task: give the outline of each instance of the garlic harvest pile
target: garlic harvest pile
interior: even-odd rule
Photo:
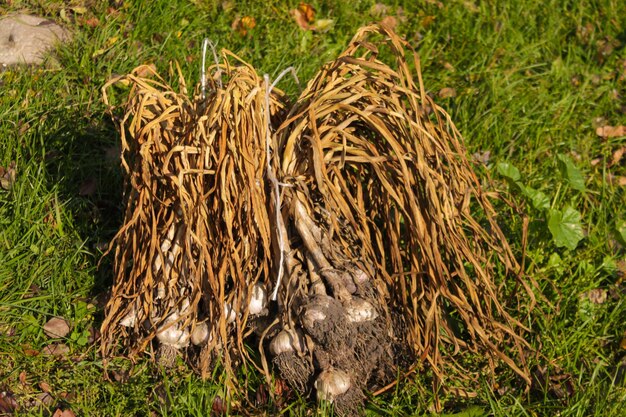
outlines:
[[[278,375],[304,396],[330,402],[339,415],[359,415],[366,392],[385,390],[419,360],[432,370],[435,388],[445,381],[471,385],[485,369],[504,363],[529,383],[524,358],[528,356],[523,325],[507,312],[517,310],[513,299],[502,302],[495,276],[517,279],[528,295],[532,292],[498,224],[491,199],[498,194],[484,192],[466,156],[460,135],[448,115],[425,93],[419,60],[410,46],[385,26],[371,26],[360,29],[346,51],[319,71],[292,105],[250,66],[225,50],[190,98],[184,80],[180,78],[181,93],[176,93],[155,74],[148,78],[135,75],[152,71],[148,66],[117,80],[132,85],[126,113],[121,123],[126,209],[125,221],[110,248],[115,248],[115,282],[102,329],[103,356],[114,353],[120,341],[130,356],[140,355],[149,345],[187,359],[204,378],[213,374],[217,362],[225,371],[230,392],[246,395],[245,381],[237,380],[238,369],[254,361],[254,369],[264,370],[269,384]],[[379,49],[392,58],[392,64],[379,61]],[[256,344],[261,355],[251,355],[248,349]],[[467,361],[466,352],[478,354]],[[525,292],[517,294],[523,305]]]

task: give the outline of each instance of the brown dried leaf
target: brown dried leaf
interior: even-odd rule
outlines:
[[[626,177],[624,176],[617,176],[610,173],[607,173],[606,178],[607,182],[612,185],[617,186],[626,186]]]
[[[438,92],[438,96],[441,98],[447,98],[456,97],[457,95],[456,89],[448,87],[444,87]]]
[[[43,348],[42,353],[45,355],[49,355],[58,357],[66,355],[70,351],[68,346],[64,344],[60,343],[53,343]]]
[[[247,32],[255,27],[256,27],[256,21],[254,17],[250,16],[245,16],[241,18],[237,17],[233,22],[231,26],[233,30],[236,30],[241,36],[245,36],[249,33]]]
[[[63,410],[59,409],[57,409],[53,415],[53,417],[75,417],[75,412],[74,414],[72,410],[69,409]]]
[[[35,405],[39,404],[40,405],[49,406],[53,404],[54,404],[55,400],[51,394],[47,392],[42,392],[37,395],[35,401]]]
[[[394,31],[398,23],[397,19],[393,16],[385,16],[380,22],[380,24],[385,26]]]
[[[96,28],[100,23],[99,19],[96,17],[91,17],[85,20],[84,21],[84,25],[85,25],[92,28]]]
[[[227,411],[227,408],[225,403],[221,397],[220,396],[216,396],[213,401],[212,407],[211,410],[211,416],[222,416],[226,415]]]
[[[582,294],[582,297],[586,298],[590,301],[595,304],[602,304],[606,302],[607,298],[607,291],[604,289],[592,289]]]
[[[43,329],[46,335],[51,338],[61,338],[66,337],[70,330],[70,326],[68,321],[61,317],[53,317],[44,325]]]
[[[157,71],[156,65],[152,63],[148,64],[146,64],[139,67],[138,68],[138,69],[134,71],[134,74],[138,76],[143,78],[148,77],[156,73]],[[118,145],[115,145],[111,148],[117,148],[119,149]]]
[[[487,151],[477,152],[472,155],[474,161],[478,162],[484,165],[488,165],[490,161],[490,152],[488,149]]]
[[[43,381],[41,381],[38,385],[41,390],[46,393],[50,393],[51,392],[51,388],[49,384],[47,382]]]
[[[18,408],[18,404],[12,392],[7,390],[0,390],[0,414],[4,414],[9,415],[14,413]]]
[[[619,164],[626,151],[626,147],[622,147],[613,152],[611,165],[615,165]]]
[[[307,23],[312,23],[315,19],[315,10],[310,4],[302,2],[300,2],[297,9],[301,12],[303,16]]]
[[[9,190],[15,182],[16,176],[16,165],[14,161],[12,161],[7,168],[0,166],[0,188],[7,190]]]
[[[304,30],[310,30],[311,28],[306,19],[306,16],[298,9],[294,9],[290,11],[290,15],[291,15],[299,27]]]
[[[626,136],[626,126],[601,126],[596,129],[596,134],[603,138],[611,138],[623,136]]]
[[[19,380],[22,385],[27,385],[27,376],[25,371],[21,371],[19,375]]]

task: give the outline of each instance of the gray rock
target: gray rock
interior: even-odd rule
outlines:
[[[44,52],[54,46],[57,42],[61,42],[69,39],[69,35],[68,31],[51,21],[36,16],[21,14],[11,15],[0,18],[0,68],[11,65],[22,64],[41,64],[44,58]]]

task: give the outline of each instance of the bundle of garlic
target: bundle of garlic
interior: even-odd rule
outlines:
[[[247,360],[243,341],[252,330],[246,323],[267,314],[269,276],[272,262],[271,241],[263,180],[265,151],[264,125],[259,120],[266,99],[262,80],[252,68],[225,50],[220,63],[210,69],[222,77],[209,79],[209,91],[197,91],[193,101],[188,98],[183,76],[179,73],[181,92],[177,94],[154,73],[144,79],[134,74],[151,72],[151,67],[140,67],[131,74],[111,81],[103,90],[108,104],[107,88],[116,83],[126,83],[132,85],[124,117],[120,123],[123,150],[122,163],[126,177],[126,220],[110,246],[115,248],[115,283],[102,328],[104,354],[111,353],[119,339],[128,349],[130,356],[141,354],[149,346],[154,346],[161,363],[168,365],[178,356],[193,358],[193,365],[203,375],[211,375],[213,360],[217,354],[231,377],[235,375],[234,367]],[[277,118],[284,108],[280,91],[276,90],[270,98],[270,117]],[[240,65],[234,66],[228,62],[232,59]]]
[[[463,366],[463,352],[478,352],[492,372],[500,360],[529,382],[524,360],[526,345],[521,324],[509,314],[495,283],[496,271],[517,278],[531,298],[532,292],[497,222],[492,204],[468,162],[459,134],[449,117],[425,92],[417,57],[408,44],[385,26],[362,27],[344,54],[321,69],[288,112],[284,94],[227,50],[210,70],[216,74],[189,100],[181,75],[181,93],[175,93],[164,82],[131,74],[108,83],[104,91],[114,82],[128,82],[132,87],[121,124],[127,207],[125,222],[112,243],[115,248],[115,283],[102,328],[104,356],[114,352],[120,339],[132,357],[154,346],[165,364],[182,355],[203,377],[212,374],[216,356],[227,373],[230,392],[244,392],[236,375],[239,366],[249,364],[264,372],[270,383],[275,371],[301,394],[332,403],[339,415],[359,415],[366,392],[383,392],[402,374],[423,360],[432,369],[435,393],[444,379],[472,384],[475,375]],[[390,65],[378,59],[379,49],[395,59]],[[250,355],[249,346],[258,346],[259,355]],[[502,345],[514,347],[506,355]]]

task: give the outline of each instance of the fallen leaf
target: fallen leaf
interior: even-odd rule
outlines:
[[[626,151],[626,147],[622,147],[613,152],[611,165],[615,165],[619,164]]]
[[[474,153],[472,156],[474,160],[475,161],[483,164],[486,165],[489,163],[490,159],[490,152],[488,149],[487,151],[479,152]]]
[[[45,355],[57,356],[55,357],[63,356],[68,353],[70,351],[68,346],[64,344],[60,343],[55,343],[48,345],[43,348],[41,352]]]
[[[441,89],[438,94],[440,98],[447,98],[456,97],[457,95],[456,89],[448,87],[445,87]]]
[[[62,410],[60,409],[61,408],[57,409],[53,415],[53,417],[75,417],[75,414],[70,409]]]
[[[626,136],[626,126],[601,126],[596,129],[596,134],[603,138],[611,138],[623,136]]]
[[[447,70],[451,72],[455,72],[455,67],[451,64],[449,62],[445,62],[443,65],[443,67]]]
[[[7,390],[0,390],[0,414],[5,415],[3,414],[9,415],[14,413],[18,408],[18,404],[12,392]]]
[[[37,395],[36,400],[36,404],[34,405],[41,405],[48,406],[52,405],[55,401],[55,400],[51,394],[47,392],[42,392]]]
[[[94,194],[97,188],[97,182],[95,178],[91,177],[87,179],[80,185],[79,190],[79,195],[82,196],[90,196]]]
[[[135,70],[132,72],[137,76],[143,78],[153,75],[157,73],[157,70],[156,65],[151,63],[152,64],[145,64],[139,67]],[[116,145],[114,148],[119,149]]]
[[[592,289],[582,294],[582,297],[586,298],[590,301],[595,304],[602,304],[606,302],[607,298],[607,291],[604,289]]]
[[[27,376],[25,371],[21,371],[19,375],[19,380],[22,385],[27,385]]]
[[[590,161],[591,166],[595,166],[599,164],[602,160],[604,158],[600,157],[596,157]]]
[[[302,13],[303,16],[308,23],[312,23],[315,19],[315,10],[310,4],[302,2],[300,2],[298,6],[298,10]]]
[[[390,8],[386,5],[381,3],[376,3],[370,8],[370,12],[369,12],[372,17],[379,18],[384,16],[388,14]]]
[[[96,28],[100,23],[99,19],[96,17],[90,17],[84,21],[84,25],[85,25],[92,28]]]
[[[38,385],[41,390],[46,393],[50,393],[51,392],[51,388],[49,384],[43,381],[41,381]]]
[[[532,384],[534,388],[544,392],[548,392],[555,397],[561,399],[573,397],[575,390],[572,376],[569,374],[558,368],[550,371],[547,367],[536,367],[532,372],[533,382]]]
[[[66,337],[70,330],[70,326],[68,321],[61,317],[53,317],[44,325],[43,329],[46,335],[51,338],[61,338]]]
[[[7,168],[0,166],[0,188],[8,190],[12,187],[15,182],[16,178],[16,165],[14,161],[12,161]]]
[[[248,31],[256,27],[256,21],[254,17],[250,16],[245,16],[241,18],[237,17],[233,22],[231,26],[236,31],[242,36],[246,36],[248,33]]]
[[[311,28],[306,19],[305,15],[298,9],[294,9],[290,11],[290,15],[292,16],[299,27],[304,30],[310,30]]]
[[[626,333],[622,338],[620,342],[620,348],[626,350]]]
[[[211,410],[211,415],[214,416],[221,416],[226,415],[226,408],[225,404],[223,400],[220,396],[216,396],[213,401],[212,407]]]
[[[396,18],[392,16],[385,16],[380,22],[381,25],[385,26],[390,29],[393,30],[396,28],[397,24],[398,23]]]
[[[626,177],[622,176],[617,176],[610,173],[606,173],[606,179],[609,184],[617,186],[626,186]]]

